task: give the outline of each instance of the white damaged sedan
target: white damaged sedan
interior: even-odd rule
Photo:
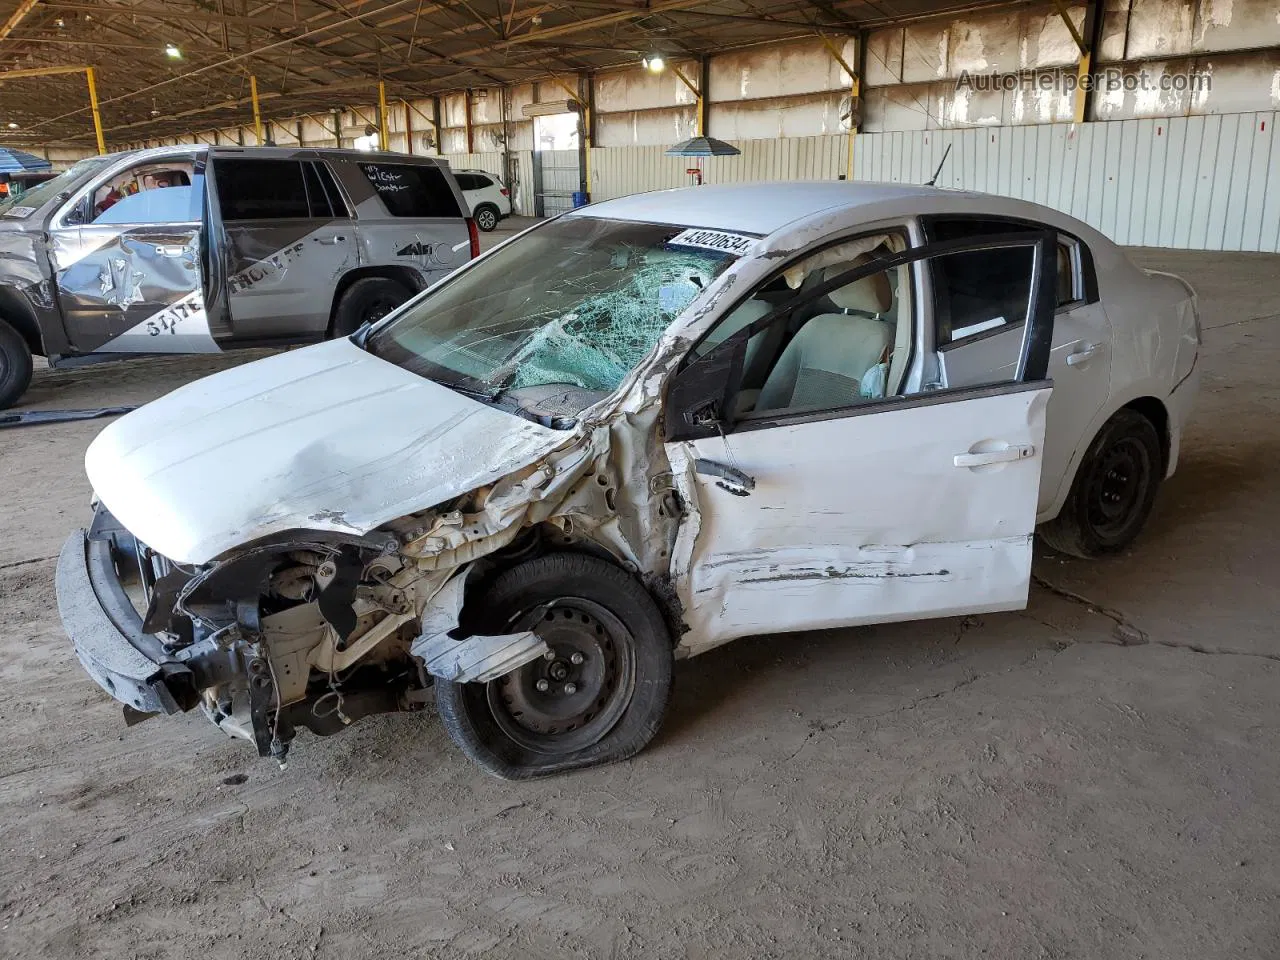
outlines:
[[[703,187],[626,197],[577,210],[518,235],[358,334],[241,366],[188,385],[107,426],[85,460],[96,494],[93,522],[67,539],[57,569],[60,614],[86,671],[122,703],[129,721],[195,709],[282,763],[298,728],[326,735],[369,713],[421,709],[433,696],[447,731],[464,753],[497,777],[525,778],[633,756],[656,734],[667,703],[674,660],[742,636],[1022,608],[1027,600],[1034,529],[1059,550],[1087,557],[1122,549],[1136,537],[1176,459],[1197,386],[1198,324],[1194,293],[1178,278],[1139,271],[1114,244],[1076,220],[1026,202],[912,186],[814,182]]]

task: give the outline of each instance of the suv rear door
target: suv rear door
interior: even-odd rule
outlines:
[[[203,221],[205,198],[205,152],[194,151],[147,157],[109,170],[80,191],[50,219],[49,230],[58,301],[70,340],[78,352],[125,352],[148,353],[217,351],[205,310],[203,267]]]
[[[219,216],[226,297],[233,337],[236,341],[320,338],[327,332],[338,278],[360,265],[359,248],[350,210],[325,162],[305,156],[267,157],[215,149],[210,166]]]
[[[478,240],[468,225],[465,202],[448,167],[425,159],[393,158],[371,155],[369,160],[342,159],[334,165],[357,211],[362,262],[368,265],[406,265],[415,271],[426,286],[440,279],[478,254]]]

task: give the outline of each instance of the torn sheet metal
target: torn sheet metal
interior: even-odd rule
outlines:
[[[503,635],[479,635],[462,640],[456,640],[444,634],[414,644],[413,653],[421,659],[429,673],[441,679],[457,683],[471,682],[487,683],[540,658],[549,652],[546,643],[530,630],[518,633]]]
[[[548,652],[547,644],[531,631],[526,630],[504,635],[477,635],[462,640],[454,639],[449,633],[457,628],[463,604],[467,573],[452,578],[435,596],[422,617],[422,634],[411,646],[410,653],[421,660],[429,673],[441,679],[453,682],[486,682],[496,679],[537,659]]]

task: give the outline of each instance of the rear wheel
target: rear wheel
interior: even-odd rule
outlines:
[[[435,696],[444,727],[463,752],[491,775],[514,781],[629,758],[643,748],[657,732],[666,708],[672,677],[672,644],[662,613],[642,585],[616,566],[594,557],[567,553],[538,557],[500,574],[473,603],[481,613],[472,628],[493,633],[512,632],[516,623],[536,612],[539,619],[529,627],[548,644],[549,654],[492,682],[459,684],[437,681]]]
[[[476,223],[480,230],[487,232],[491,232],[496,229],[500,218],[499,214],[496,208],[490,205],[484,205],[479,207],[475,210],[474,217]]]
[[[1153,423],[1138,411],[1126,408],[1119,411],[1106,422],[1084,456],[1067,499],[1059,515],[1040,529],[1041,538],[1054,550],[1083,558],[1091,558],[1119,551],[1130,545],[1140,532],[1149,516],[1163,475],[1163,458],[1159,436]]]
[[[383,277],[370,277],[355,281],[342,295],[335,311],[333,326],[333,337],[349,336],[367,322],[377,321],[408,300],[413,295],[402,283]]]
[[[23,337],[10,325],[0,319],[0,409],[8,408],[24,394],[31,381],[33,369],[32,355]]]

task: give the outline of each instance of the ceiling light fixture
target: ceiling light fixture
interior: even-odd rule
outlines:
[[[169,58],[176,59],[182,59],[182,51],[174,44],[171,43],[166,45],[165,49],[165,53]]]
[[[15,122],[8,122],[8,129],[19,129],[19,124]]]
[[[650,72],[657,74],[662,72],[665,68],[665,60],[660,54],[654,54],[649,56],[644,57],[641,62],[643,67]]]

